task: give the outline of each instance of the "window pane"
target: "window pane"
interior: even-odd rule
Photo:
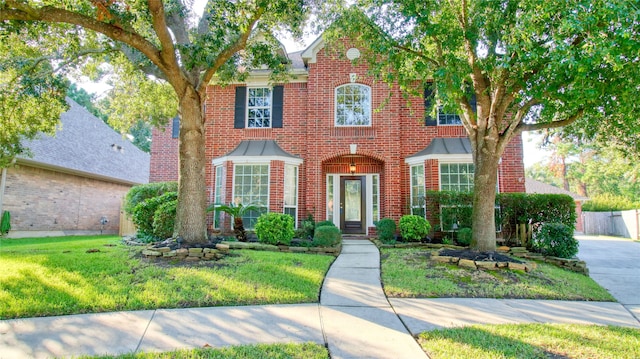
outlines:
[[[236,165],[234,171],[234,192],[233,196],[235,205],[240,203],[244,205],[253,204],[257,204],[267,209],[268,207],[268,193],[269,189],[268,172],[269,165]],[[243,217],[245,228],[253,228],[258,217],[263,211],[254,211],[247,214]]]
[[[371,125],[371,90],[368,86],[356,84],[350,84],[341,86],[336,89],[336,112],[335,124],[338,126],[367,126]]]
[[[247,128],[267,128],[271,126],[271,88],[248,88],[247,105]]]

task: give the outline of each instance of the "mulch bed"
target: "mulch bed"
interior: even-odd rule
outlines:
[[[503,254],[496,252],[482,252],[465,249],[458,250],[456,249],[444,249],[439,252],[439,256],[459,257],[459,258],[477,261],[486,261],[503,262],[524,263],[524,262]]]

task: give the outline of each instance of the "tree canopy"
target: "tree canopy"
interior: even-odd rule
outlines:
[[[273,78],[285,76],[289,65],[273,35],[275,31],[287,30],[299,37],[302,26],[313,3],[301,0],[208,0],[202,15],[193,13],[194,0],[79,0],[73,1],[37,0],[2,0],[0,4],[0,31],[42,52],[49,48],[42,63],[69,71],[80,69],[86,74],[96,76],[105,71],[104,63],[110,64],[115,71],[125,75],[118,83],[122,89],[121,93],[126,99],[112,103],[116,113],[123,116],[125,123],[133,124],[132,117],[154,120],[167,115],[167,102],[172,102],[180,117],[180,178],[176,226],[176,234],[186,242],[201,242],[206,240],[206,220],[205,159],[204,144],[205,134],[203,105],[206,98],[206,88],[213,80],[222,83],[247,76],[247,69],[269,66]],[[141,107],[147,110],[129,117],[117,110],[131,106]],[[24,109],[42,112],[45,102],[43,98]],[[173,95],[150,84],[165,85],[172,90]],[[7,48],[7,57],[12,58],[15,49]],[[12,72],[17,70],[17,66],[10,66]]]
[[[457,110],[471,142],[475,167],[473,224],[475,248],[485,250],[495,249],[494,205],[497,167],[504,149],[511,140],[522,132],[571,125],[581,130],[581,135],[592,137],[604,134],[630,146],[637,144],[640,82],[640,12],[636,3],[625,0],[598,1],[588,0],[555,1],[519,0],[359,0],[337,19],[339,23],[328,36],[335,39],[349,32],[366,49],[364,53],[372,75],[414,93],[422,94],[422,89],[415,84],[420,82],[434,90],[426,92],[435,99],[428,111],[435,112],[440,106]],[[471,97],[476,98],[477,110],[471,104]]]

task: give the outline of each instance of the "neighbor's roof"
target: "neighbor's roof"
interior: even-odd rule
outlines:
[[[300,164],[303,160],[299,157],[291,154],[285,151],[277,144],[275,140],[243,140],[237,147],[225,155],[217,158],[213,160],[214,165],[226,161],[233,161],[236,163],[244,162],[245,163],[259,163],[268,162],[272,160],[278,160],[294,164]]]
[[[547,194],[562,194],[571,196],[575,201],[585,201],[589,199],[589,198],[580,195],[563,189],[546,183],[541,182],[531,178],[525,178],[525,189],[526,193]]]
[[[129,184],[147,183],[149,177],[150,155],[142,151],[102,121],[71,99],[67,98],[70,108],[67,112],[62,114],[55,136],[42,136],[37,139],[24,143],[25,147],[29,148],[33,156],[20,156],[17,162],[37,167],[47,168],[52,170],[111,181]]]
[[[422,162],[428,159],[462,159],[466,160],[471,159],[471,145],[468,138],[446,138],[436,137],[422,150],[406,158],[404,162],[411,163],[417,163]]]

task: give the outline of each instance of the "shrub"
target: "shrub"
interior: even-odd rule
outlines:
[[[378,236],[379,240],[385,243],[393,243],[395,240],[395,235],[397,227],[395,221],[389,218],[384,218],[380,220],[375,222],[374,222]]]
[[[405,240],[410,241],[419,241],[426,237],[431,229],[430,223],[424,218],[420,216],[416,215],[406,215],[401,217],[399,224],[401,235]]]
[[[315,224],[315,228],[321,227],[324,226],[331,226],[336,227],[334,223],[333,222],[328,220],[323,220],[325,221],[321,221]]]
[[[136,226],[140,234],[149,236],[153,234],[153,221],[155,213],[159,206],[167,202],[177,200],[177,192],[168,192],[160,196],[149,198],[138,204],[134,207],[132,214],[132,220]]]
[[[282,213],[270,212],[261,215],[257,220],[257,222],[254,228],[260,242],[274,245],[279,244],[289,245],[294,235],[294,221],[292,216]]]
[[[468,246],[471,244],[472,240],[472,232],[471,228],[461,228],[457,233],[457,243],[463,246]]]
[[[341,233],[339,229],[334,225],[324,225],[322,226],[316,226],[314,237],[312,245],[315,246],[330,247],[339,244],[341,241]]]
[[[542,224],[534,235],[533,238],[533,248],[546,255],[564,258],[571,258],[577,254],[579,243],[573,236],[573,228],[572,228],[561,223],[555,223],[551,222]]]
[[[0,235],[5,235],[9,232],[11,228],[10,221],[10,212],[8,211],[3,211],[1,220],[0,221]]]
[[[170,200],[170,201],[163,203],[158,207],[154,213],[153,224],[153,235],[158,238],[163,239],[169,238],[173,236],[174,228],[175,224],[176,212],[177,200]]]
[[[127,214],[132,215],[136,205],[150,198],[161,196],[163,194],[169,192],[178,192],[178,186],[177,182],[155,182],[153,183],[143,184],[132,187],[126,194],[124,205],[124,209]]]
[[[298,238],[307,239],[312,238],[315,228],[315,222],[312,214],[309,214],[305,220],[301,221],[299,228],[296,230],[295,235]]]

